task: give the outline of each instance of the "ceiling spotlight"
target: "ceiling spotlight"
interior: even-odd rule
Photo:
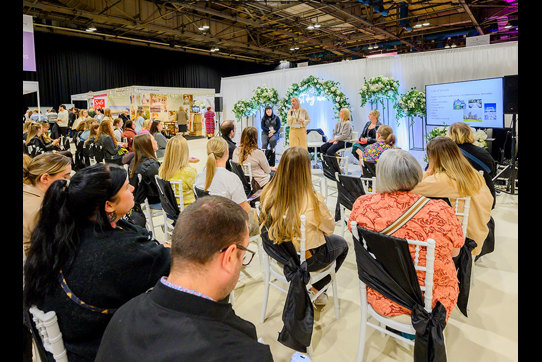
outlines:
[[[97,28],[93,26],[91,26],[87,28],[86,31],[89,32],[93,32],[97,30]]]
[[[457,46],[454,42],[451,46],[451,48],[456,48]]]
[[[314,26],[314,28],[319,28],[322,26],[320,24],[316,23]]]
[[[307,29],[309,30],[313,30],[314,28],[314,27],[312,24],[308,26]]]
[[[428,22],[426,22],[421,25],[423,26],[428,26],[431,24]]]
[[[298,50],[299,50],[299,47],[296,47],[293,49]]]
[[[418,24],[414,25],[414,28],[421,28],[422,26],[422,24]]]
[[[447,46],[443,47],[447,49],[450,48],[450,46],[451,45],[447,44],[445,45]]]
[[[296,49],[294,48],[290,48],[290,51],[294,51]]]
[[[378,44],[375,44],[373,48],[376,49],[378,49],[379,45],[378,47]]]
[[[220,51],[219,50],[219,48],[215,47],[209,50],[212,52]]]
[[[508,23],[506,26],[503,27],[506,29],[508,29],[512,27],[511,24]]]
[[[373,49],[372,45],[369,45],[368,50],[372,50]]]
[[[203,25],[202,28],[205,29],[209,29],[209,26],[207,25]]]

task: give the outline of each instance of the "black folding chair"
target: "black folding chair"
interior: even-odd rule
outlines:
[[[243,169],[241,165],[231,160],[229,160],[232,171],[233,172],[238,176],[241,181],[243,185],[246,196],[249,197],[253,192],[252,187],[249,181],[245,175]]]
[[[169,236],[171,236],[177,220],[181,212],[178,205],[173,189],[169,181],[165,180],[161,178],[157,175],[155,175],[155,178],[158,189],[159,196],[162,208],[162,212],[164,221],[164,225],[165,240],[167,241]],[[168,218],[173,221],[168,223]]]
[[[322,164],[324,179],[324,186],[325,192],[324,190],[323,195],[326,199],[328,195],[330,196],[336,193],[335,191],[332,193],[328,192],[328,181],[332,181],[336,185],[337,179],[335,176],[336,173],[342,174],[337,158],[334,156],[330,156],[325,154],[321,154]]]
[[[210,193],[199,188],[194,185],[194,190],[195,198],[198,199],[198,198],[210,195]]]
[[[372,177],[376,177],[376,163],[372,162],[363,161],[363,177],[367,177],[368,178]]]

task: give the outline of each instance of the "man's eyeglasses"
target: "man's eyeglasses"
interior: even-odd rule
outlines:
[[[244,247],[238,244],[234,244],[241,250],[246,251],[246,252],[243,257],[243,266],[248,266],[251,262],[255,254],[255,252]],[[226,251],[231,244],[227,246],[220,250],[220,253]]]

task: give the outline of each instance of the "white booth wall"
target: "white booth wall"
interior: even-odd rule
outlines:
[[[518,73],[518,42],[439,50],[420,53],[404,54],[384,57],[370,58],[326,64],[278,70],[247,75],[221,78],[221,93],[223,97],[223,105],[224,119],[235,119],[232,109],[234,104],[241,99],[250,99],[257,86],[265,86],[277,89],[280,98],[285,96],[290,85],[301,81],[311,75],[327,80],[337,81],[341,90],[350,102],[354,131],[360,132],[368,117],[370,105],[361,106],[360,90],[365,78],[380,76],[392,77],[400,82],[399,94],[405,93],[414,87],[421,91],[425,91],[425,85],[505,76]],[[408,129],[404,118],[397,127],[395,120],[395,110],[391,108],[389,124],[395,129],[398,146],[408,151]],[[329,116],[326,134],[330,137],[336,120]],[[236,138],[242,133],[238,127]],[[321,128],[310,124],[308,128]],[[259,123],[259,119],[255,119],[255,127]],[[277,106],[273,112],[278,113]]]

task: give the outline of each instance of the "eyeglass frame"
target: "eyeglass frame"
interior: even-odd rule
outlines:
[[[227,246],[220,250],[218,251],[221,253],[222,253],[228,249],[231,245],[234,245],[241,250],[252,253],[251,254],[251,256],[249,260],[246,264],[243,262],[242,266],[248,266],[251,262],[253,259],[255,255],[255,252],[241,245],[235,243]]]

